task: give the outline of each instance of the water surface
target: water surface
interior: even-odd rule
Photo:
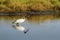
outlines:
[[[56,18],[50,15],[47,16],[47,15],[43,16],[32,16],[28,18],[26,18],[23,16],[0,16],[0,40],[60,40],[60,19],[56,19]],[[20,18],[25,18],[27,20],[25,22],[21,24],[23,26],[29,28],[29,30],[25,35],[24,32],[17,30],[16,29],[12,27],[12,22],[17,19],[22,19]]]

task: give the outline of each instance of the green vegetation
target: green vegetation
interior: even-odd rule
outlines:
[[[0,0],[0,12],[14,12],[16,11],[20,12],[33,11],[38,11],[51,10],[59,10],[60,12],[60,0]]]

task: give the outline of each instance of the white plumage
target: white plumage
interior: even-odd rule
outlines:
[[[26,28],[20,25],[18,25],[22,23],[26,20],[24,19],[19,19],[15,21],[12,23],[16,25],[13,25],[13,27],[21,31],[25,31],[23,32],[26,33],[30,30],[28,28],[26,31]]]
[[[16,23],[22,23],[26,20],[24,19],[19,19],[14,22]]]

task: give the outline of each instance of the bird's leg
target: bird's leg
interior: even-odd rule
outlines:
[[[19,23],[16,23],[16,26],[19,26]]]

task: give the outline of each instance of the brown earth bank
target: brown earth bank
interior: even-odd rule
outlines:
[[[51,15],[56,16],[54,15],[60,16],[60,11],[52,10],[47,10],[45,11],[30,11],[24,12],[14,11],[6,12],[8,11],[3,12],[0,12],[0,15],[11,15],[9,16],[14,15],[22,15],[26,16],[33,15]]]

